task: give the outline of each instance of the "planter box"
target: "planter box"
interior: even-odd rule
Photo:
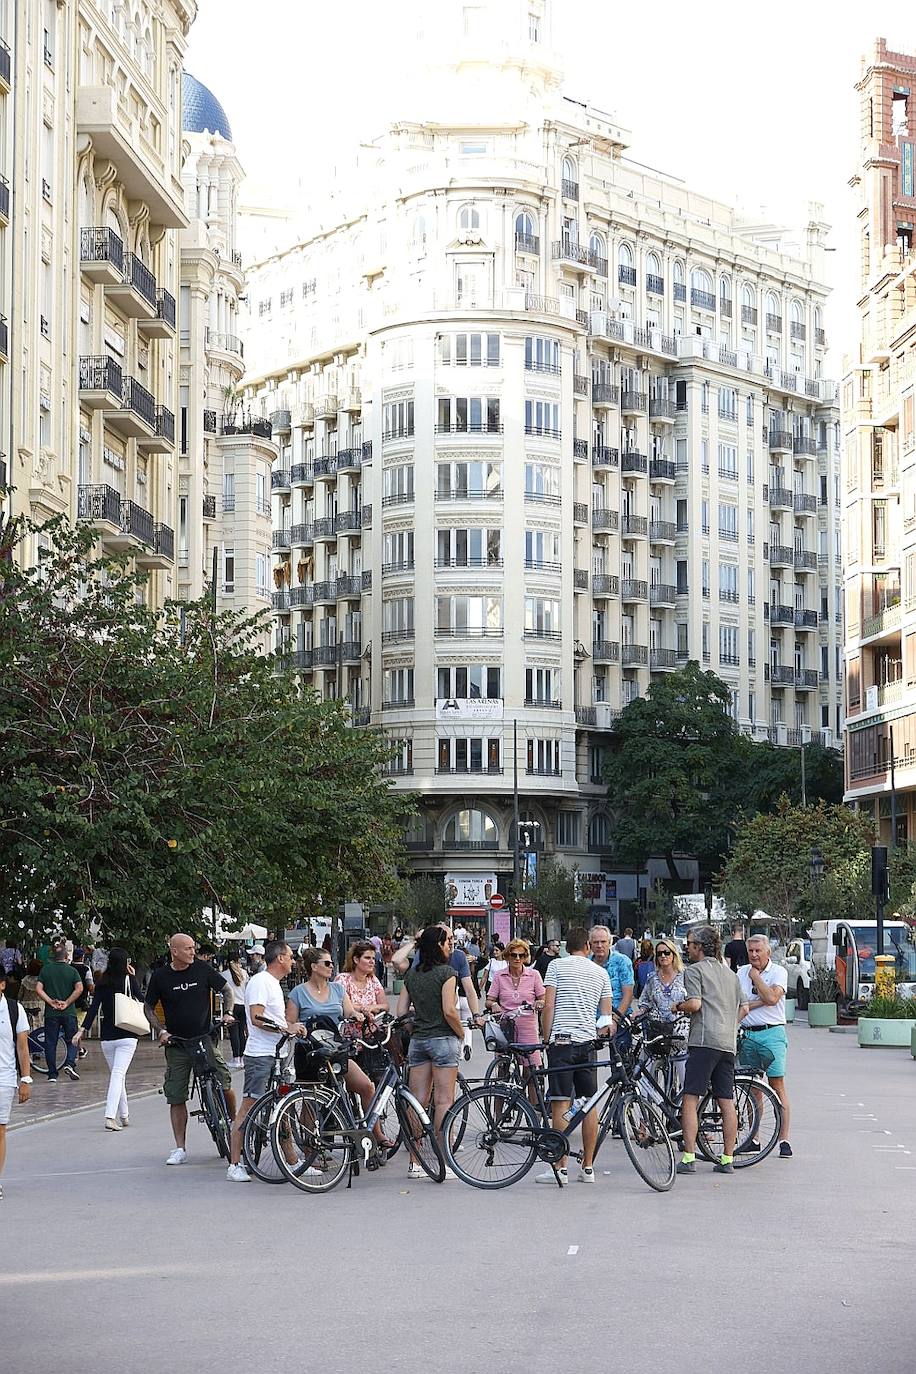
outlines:
[[[395,995],[400,994],[403,988],[404,983],[402,978],[395,977],[393,981],[393,991]]]
[[[835,1002],[823,1003],[809,1003],[808,1010],[808,1022],[810,1027],[832,1027],[837,1025],[837,1008]]]
[[[911,1047],[914,1028],[913,1019],[889,1019],[860,1017],[858,1024],[858,1042],[860,1047]]]
[[[784,1002],[786,1018],[786,1023],[792,1023],[795,1021],[796,1007],[796,999],[791,997],[787,997]]]

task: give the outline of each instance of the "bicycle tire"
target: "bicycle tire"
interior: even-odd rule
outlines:
[[[31,1070],[47,1076],[48,1070],[44,1047],[45,1043],[44,1026],[38,1026],[29,1032],[28,1039]]]
[[[622,1098],[618,1084],[609,1095],[600,1113],[595,1148],[596,1157],[604,1141],[608,1135],[613,1133],[615,1138],[619,1138],[621,1134],[620,1127],[620,1113]]]
[[[395,1091],[395,1108],[400,1123],[403,1142],[412,1160],[416,1162],[433,1182],[444,1182],[446,1165],[443,1151],[431,1121],[428,1117],[425,1122],[419,1113],[420,1105],[407,1090],[399,1086]]]
[[[734,1168],[745,1168],[766,1158],[772,1151],[778,1140],[782,1123],[782,1108],[776,1093],[762,1080],[749,1075],[738,1074],[735,1078],[735,1102],[738,1125],[736,1152],[733,1158]],[[698,1110],[699,1126],[697,1140],[697,1151],[710,1162],[717,1162],[723,1152],[724,1142],[718,1102],[709,1091],[702,1100]],[[748,1150],[750,1142],[760,1138],[760,1150]],[[766,1140],[759,1137],[766,1121]],[[763,1107],[759,1106],[756,1097],[759,1092]]]
[[[665,1192],[673,1186],[676,1175],[675,1150],[660,1112],[636,1092],[627,1092],[621,1100],[620,1120],[623,1142],[631,1162],[643,1181],[655,1191]]]
[[[738,1074],[736,1078],[736,1093],[740,1088],[755,1099],[755,1119],[753,1135],[743,1140],[739,1138],[733,1163],[738,1170],[760,1162],[768,1156],[777,1145],[781,1133],[783,1118],[782,1105],[775,1091],[762,1079]],[[759,1140],[760,1147],[757,1151],[749,1148],[751,1140]]]
[[[271,1184],[281,1184],[286,1182],[287,1178],[277,1165],[270,1137],[270,1130],[274,1108],[279,1100],[274,1091],[270,1090],[257,1099],[246,1118],[242,1140],[242,1154],[244,1163],[250,1172],[261,1181]]]
[[[353,1144],[347,1133],[351,1127],[336,1095],[308,1085],[288,1095],[273,1116],[271,1127],[271,1146],[276,1164],[285,1179],[301,1190],[310,1193],[330,1192],[349,1172],[353,1158]],[[282,1146],[285,1130],[300,1156],[294,1166],[285,1158]],[[308,1108],[308,1117],[302,1111]]]
[[[535,1110],[522,1093],[498,1084],[484,1084],[470,1090],[453,1105],[443,1121],[443,1144],[448,1165],[461,1180],[479,1189],[492,1190],[508,1187],[522,1179],[534,1165],[538,1154],[531,1134],[544,1126]],[[455,1144],[456,1125],[463,1122],[460,1154]],[[527,1138],[512,1139],[513,1135],[527,1133]]]
[[[214,1078],[207,1078],[199,1083],[201,1101],[205,1123],[215,1144],[220,1157],[228,1160],[230,1156],[230,1120],[223,1090]]]

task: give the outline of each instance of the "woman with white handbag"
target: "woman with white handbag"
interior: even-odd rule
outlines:
[[[125,1078],[135,1052],[138,1038],[149,1033],[138,982],[125,950],[114,946],[109,952],[107,969],[97,977],[90,1009],[82,1027],[73,1038],[78,1043],[87,1034],[97,1015],[101,1012],[101,1048],[110,1069],[104,1124],[106,1130],[118,1131],[129,1125],[129,1112]]]

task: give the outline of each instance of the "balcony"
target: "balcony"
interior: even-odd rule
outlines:
[[[291,547],[291,535],[292,531],[288,528],[281,528],[272,531],[272,548],[275,552],[280,551],[289,551]]]
[[[574,523],[579,524],[588,524],[589,520],[589,508],[587,504],[583,502],[575,502],[573,505],[573,515]],[[531,493],[525,492],[525,499],[537,499]],[[561,499],[557,497],[556,501],[558,505]]]
[[[383,578],[407,574],[413,574],[415,570],[415,564],[413,560],[401,560],[388,563],[383,563],[381,569],[381,574]]]
[[[617,641],[597,640],[592,643],[592,658],[597,663],[618,663],[620,656],[620,646]]]
[[[138,542],[152,553],[156,551],[156,523],[151,513],[136,503],[128,500],[121,503],[121,530],[130,540]]]
[[[817,450],[816,440],[812,436],[804,435],[795,435],[793,438],[793,451],[795,455],[816,456]]]
[[[337,513],[334,522],[334,530],[336,534],[360,534],[362,529],[362,515],[360,509],[353,510]]]
[[[275,492],[283,492],[290,490],[290,470],[276,469],[271,472],[271,489]]]
[[[621,474],[632,474],[645,475],[648,471],[648,459],[645,455],[635,450],[625,450],[620,456]]]
[[[656,583],[650,586],[649,593],[650,605],[657,607],[673,607],[676,603],[676,587],[671,584]]]
[[[289,476],[291,486],[299,486],[311,484],[314,480],[313,463],[301,463],[291,465]]]
[[[782,333],[783,324],[782,317],[774,314],[767,313],[765,316],[765,324],[767,332],[772,333]]]
[[[686,302],[686,286],[684,282],[675,281],[673,284],[673,298],[675,302]]]
[[[805,493],[796,492],[794,496],[794,511],[797,516],[812,515],[816,516],[817,512],[817,498],[813,495]]]
[[[731,319],[733,315],[733,305],[731,297],[720,295],[719,306],[720,315],[725,319]]]
[[[312,595],[311,600],[312,605],[336,602],[336,582],[329,580],[324,580],[313,583],[311,586]]]
[[[588,443],[587,439],[573,438],[573,455],[575,460],[587,460],[588,456]]]
[[[142,333],[148,337],[163,338],[173,338],[175,333],[177,312],[175,298],[164,288],[158,287],[156,293],[156,313],[151,319],[139,321],[138,327]]]
[[[622,602],[644,601],[648,596],[648,585],[645,581],[631,578],[623,578],[620,582],[620,591]]]
[[[794,622],[796,630],[812,630],[816,631],[818,627],[818,612],[815,610],[796,608]]]
[[[806,338],[806,324],[795,321],[790,322],[790,337],[794,340],[804,341]]]
[[[413,642],[415,637],[414,626],[383,630],[382,635],[382,644],[385,646],[403,643]]]
[[[676,416],[676,409],[675,402],[665,397],[649,397],[649,416],[650,420],[673,422]]]
[[[121,281],[109,285],[108,296],[125,316],[142,321],[150,321],[157,313],[157,287],[156,280],[152,272],[136,254],[126,254],[124,258],[124,269]]]
[[[437,424],[434,429],[437,436],[450,435],[464,435],[468,434],[481,435],[501,435],[504,431],[504,427],[501,422],[484,420],[476,423],[468,421],[451,424]]]
[[[637,283],[637,272],[635,268],[621,263],[618,267],[618,281],[620,285],[627,287],[635,287]]]
[[[592,449],[592,464],[594,468],[615,468],[619,466],[619,450],[602,444],[593,444]]]
[[[337,470],[338,474],[345,472],[356,472],[361,470],[363,461],[362,450],[361,446],[348,449],[340,450],[337,455]]]
[[[545,426],[535,422],[525,424],[525,435],[549,438],[556,440],[561,440],[562,434],[560,430]]]
[[[795,612],[793,607],[771,603],[769,610],[769,617],[771,625],[795,626]]]
[[[273,591],[271,599],[272,609],[277,612],[288,613],[290,609],[290,591],[289,588],[277,591]]]
[[[315,540],[327,539],[331,539],[335,538],[335,516],[325,516],[317,519],[311,525],[312,535]]]
[[[202,515],[204,520],[213,520],[217,517],[216,500],[215,495],[207,495],[202,498]]]
[[[280,408],[271,413],[270,418],[272,432],[280,432],[289,433],[291,426],[291,411],[287,408]]]
[[[219,433],[224,436],[243,436],[247,435],[268,440],[272,440],[272,428],[269,420],[253,416],[223,415]]]
[[[615,575],[600,573],[593,573],[592,578],[592,596],[617,596],[619,592],[619,578]]]
[[[575,708],[575,716],[576,724],[587,727],[596,728],[597,724],[597,712],[595,706],[581,706],[577,705]]]
[[[587,272],[597,272],[601,275],[607,275],[607,263],[605,259],[600,258],[589,249],[570,238],[564,238],[552,243],[552,258],[566,266],[575,268]]]
[[[618,405],[620,392],[618,386],[602,382],[592,381],[592,403],[597,408],[605,408]]]
[[[782,452],[791,453],[793,450],[793,437],[792,433],[786,430],[772,429],[768,433],[768,445],[771,452]]]
[[[647,646],[626,643],[621,645],[621,663],[623,667],[632,666],[644,666],[648,664],[648,650]]]
[[[415,500],[414,491],[412,490],[392,492],[382,497],[382,509],[387,510],[396,507],[409,505],[413,505]],[[443,493],[437,493],[437,498],[441,497]]]
[[[646,291],[651,294],[664,295],[664,279],[660,276],[651,273],[646,275]]]
[[[169,162],[168,141],[164,136],[159,147],[151,141],[146,128],[113,84],[103,86],[78,86],[76,96],[76,132],[89,138],[96,158],[110,162],[117,170],[117,178],[123,187],[126,200],[146,203],[152,224],[172,228],[185,228],[188,223],[180,180],[173,173]]]
[[[339,662],[347,664],[354,664],[360,661],[362,653],[362,645],[360,640],[343,640],[338,645],[338,650]]]
[[[481,762],[476,764],[472,763],[453,766],[441,764],[437,764],[435,771],[437,775],[450,775],[454,776],[475,775],[500,775],[504,772],[500,765],[488,765]]]
[[[155,541],[153,547],[153,556],[142,557],[137,561],[145,562],[147,566],[167,567],[174,562],[174,532],[172,528],[161,522],[157,522],[155,528]]]
[[[622,391],[620,405],[621,411],[627,413],[646,413],[648,399],[646,394],[641,392],[627,389]]]
[[[713,293],[708,292],[691,287],[690,298],[690,302],[692,307],[715,313],[716,305],[716,299]]]
[[[794,567],[794,549],[790,546],[775,544],[770,544],[769,551],[769,560],[772,565],[779,566]]]
[[[657,481],[674,482],[676,478],[676,467],[675,462],[669,459],[652,457],[649,462],[649,475],[650,481]]]
[[[204,433],[209,433],[216,434],[217,430],[217,412],[213,410],[204,409],[202,425]]]
[[[363,577],[359,574],[340,574],[337,578],[335,588],[335,599],[355,599],[361,597],[363,589]]]
[[[573,569],[573,580],[574,590],[579,591],[587,591],[589,583],[589,575],[587,569]]]
[[[205,332],[205,343],[208,350],[218,352],[229,355],[240,363],[244,356],[244,348],[241,340],[234,334],[216,331],[208,327]]]
[[[673,522],[655,519],[649,521],[649,542],[673,544],[676,538],[676,527]]]
[[[765,676],[774,686],[795,686],[795,668],[788,666],[772,663],[765,666]]]
[[[648,533],[648,521],[646,517],[629,514],[624,514],[621,524],[623,537],[645,537]]]
[[[676,669],[676,654],[674,649],[650,647],[649,664],[650,669],[654,671],[672,671]]]
[[[97,526],[109,526],[109,532],[119,531],[121,524],[121,496],[116,490],[107,485],[80,485],[78,491],[77,518],[91,523]]]
[[[758,312],[756,307],[751,307],[746,305],[742,305],[741,310],[741,322],[743,324],[755,327],[758,323]]]
[[[525,253],[533,255],[539,255],[540,251],[540,241],[539,236],[516,232],[515,237],[515,248],[517,253]]]
[[[794,495],[792,491],[787,488],[770,485],[768,492],[769,505],[773,508],[780,508],[788,510],[794,510]]]
[[[874,615],[863,619],[861,627],[861,636],[862,640],[898,630],[901,622],[902,609],[900,601],[887,605]]]
[[[801,549],[796,549],[794,556],[794,565],[796,572],[813,572],[817,570],[818,564],[817,554],[812,551]]]
[[[166,406],[156,405],[154,414],[155,430],[152,436],[139,439],[139,445],[146,452],[168,453],[175,448],[175,418],[173,414]]]
[[[504,631],[502,626],[472,626],[456,627],[448,626],[444,627],[436,625],[433,635],[437,638],[456,639],[460,640],[485,639],[502,639]],[[551,636],[560,637],[560,632],[551,632]],[[529,632],[525,631],[527,638]]]
[[[803,668],[795,670],[795,686],[797,690],[812,690],[817,689],[819,682],[819,675],[818,670]]]
[[[534,641],[557,642],[562,641],[562,631],[558,629],[554,629],[543,627],[534,626],[532,627],[526,627],[523,632],[523,638],[527,641]]]
[[[8,322],[6,316],[0,314],[0,355],[4,360],[8,359],[9,353],[9,335]]]
[[[80,229],[80,268],[83,275],[94,282],[113,285],[123,280],[124,266],[124,253],[122,240],[108,227],[100,226]]]
[[[117,361],[106,355],[80,357],[78,376],[79,382],[80,402],[88,409],[100,409],[110,407],[112,401],[121,399],[123,387],[123,377],[120,365]]]
[[[561,182],[561,195],[564,200],[578,201],[579,197],[579,183],[574,181],[563,178]]]
[[[113,408],[106,407],[104,412],[106,423],[113,429],[125,436],[143,439],[152,439],[156,437],[157,409],[155,398],[133,377],[123,377],[120,406]]]
[[[618,511],[602,507],[592,507],[592,527],[595,532],[616,532],[619,528],[619,515]]]

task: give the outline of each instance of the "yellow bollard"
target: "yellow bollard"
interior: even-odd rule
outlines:
[[[893,955],[875,955],[875,973],[874,996],[887,998],[892,1000],[896,997],[895,974],[895,960]]]

